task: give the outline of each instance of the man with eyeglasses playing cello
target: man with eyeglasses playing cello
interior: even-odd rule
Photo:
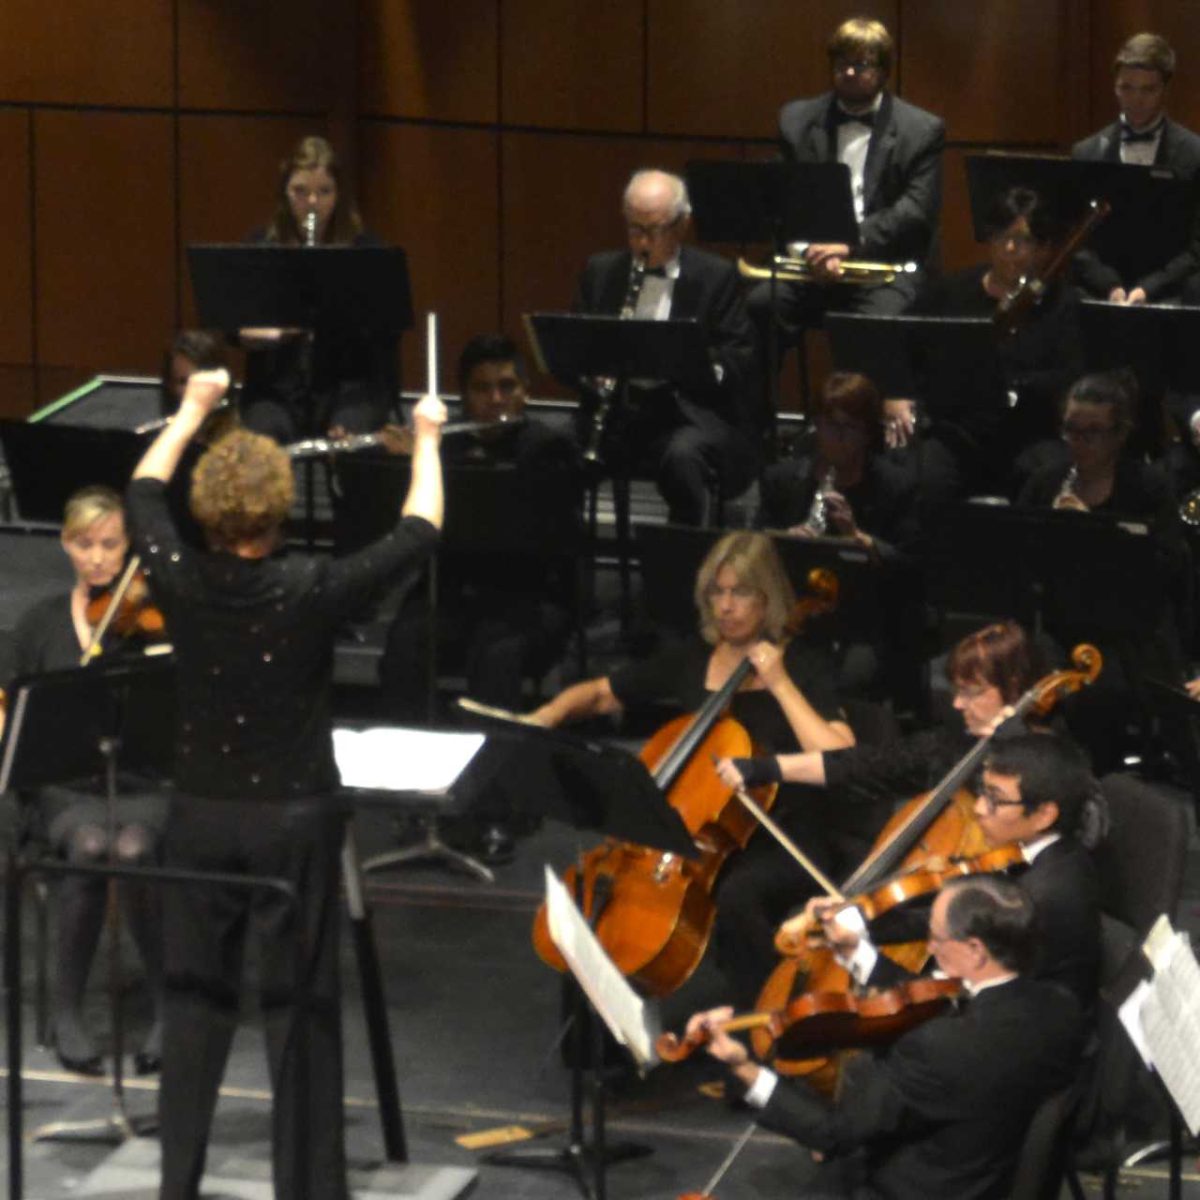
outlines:
[[[1036,952],[1035,907],[1027,893],[1011,881],[988,875],[952,881],[937,894],[928,923],[928,943],[942,971],[963,983],[965,998],[961,1005],[905,1033],[880,1058],[863,1053],[846,1061],[834,1101],[753,1062],[744,1046],[723,1027],[733,1014],[727,1007],[695,1015],[688,1023],[688,1040],[706,1041],[709,1053],[729,1066],[763,1126],[795,1139],[825,1159],[807,1194],[825,1197],[888,1197],[892,1200],[925,1200],[930,1196],[983,1200],[1007,1196],[1026,1131],[1041,1102],[1070,1083],[1078,1069],[1085,1029],[1071,993],[1031,976],[1027,969]]]

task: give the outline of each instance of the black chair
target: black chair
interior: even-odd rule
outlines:
[[[1081,1096],[1081,1084],[1077,1082],[1047,1097],[1036,1111],[1024,1138],[1009,1195],[1011,1200],[1058,1200],[1063,1183],[1071,1131]]]
[[[1128,1115],[1145,1107],[1145,1096],[1154,1096],[1151,1081],[1116,1014],[1116,1004],[1127,994],[1130,981],[1141,973],[1140,946],[1151,925],[1160,915],[1175,916],[1186,864],[1189,824],[1186,802],[1177,794],[1122,773],[1104,777],[1100,786],[1108,804],[1111,824],[1108,834],[1094,852],[1100,877],[1103,915],[1101,985],[1094,1053],[1090,1056],[1077,1127],[1089,1166],[1102,1172],[1105,1198],[1115,1197],[1118,1171],[1127,1153]],[[1076,1200],[1083,1198],[1074,1158],[1067,1166],[1067,1182]]]

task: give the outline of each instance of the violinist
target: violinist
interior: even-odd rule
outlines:
[[[533,712],[532,719],[547,727],[620,712],[629,705],[671,699],[686,711],[696,711],[746,657],[754,666],[753,680],[734,695],[729,713],[764,750],[802,749],[816,753],[852,746],[855,741],[831,686],[831,667],[826,657],[801,636],[781,645],[795,596],[769,537],[742,531],[727,534],[715,543],[698,571],[694,592],[700,635],[685,641],[667,643],[649,659],[619,667],[610,675],[574,684]],[[773,929],[792,906],[804,899],[806,880],[776,842],[760,833],[731,861],[717,887],[716,959],[740,998],[752,999],[775,958]],[[882,811],[834,806],[822,793],[785,788],[776,801],[775,815],[817,862],[834,871],[860,857],[884,817]]]
[[[184,885],[168,888],[164,902],[167,989],[161,1110],[162,1200],[191,1200],[198,1194],[211,1118],[238,1018],[240,968],[247,926],[257,934],[265,1032],[273,1086],[273,1175],[277,1196],[348,1198],[343,1135],[337,892],[345,819],[333,755],[329,697],[333,639],[346,609],[365,602],[433,548],[444,510],[438,444],[445,408],[432,396],[415,406],[411,488],[391,533],[364,551],[333,561],[277,555],[281,529],[295,497],[291,460],[270,438],[239,429],[209,446],[193,473],[190,504],[206,535],[208,550],[196,552],[181,541],[164,494],[186,448],[228,387],[228,375],[219,371],[192,374],[175,420],[163,429],[137,466],[127,495],[135,542],[150,567],[149,583],[167,618],[178,665],[178,725],[175,736],[175,786],[166,827],[165,856],[169,866],[279,877],[294,884],[295,906],[273,893]]]
[[[862,1054],[848,1060],[836,1099],[832,1101],[751,1061],[746,1048],[721,1027],[733,1010],[718,1009],[692,1016],[688,1034],[709,1034],[708,1052],[728,1065],[762,1125],[790,1137],[826,1158],[812,1192],[831,1197],[887,1196],[893,1200],[926,1200],[929,1196],[974,1200],[1007,1196],[1024,1136],[1041,1101],[1071,1083],[1079,1066],[1084,1031],[1072,995],[1026,974],[1036,950],[1035,911],[1029,896],[1009,880],[982,876],[950,882],[936,897],[928,923],[928,942],[942,971],[963,981],[967,996],[961,1010],[936,1017],[901,1036],[881,1057]]]
[[[1027,867],[1014,879],[1035,904],[1040,934],[1030,971],[1032,977],[1069,988],[1085,1014],[1092,1010],[1096,998],[1100,957],[1099,883],[1090,850],[1104,830],[1102,797],[1081,750],[1054,734],[1034,733],[995,742],[986,756],[974,814],[990,846],[1018,845]],[[809,901],[809,912],[821,919],[825,936],[855,980],[863,986],[890,987],[909,973],[875,948],[856,910],[846,910],[836,901],[822,898]]]
[[[15,632],[15,677],[78,666],[94,637],[88,614],[92,598],[114,583],[121,572],[129,547],[122,498],[107,487],[93,486],[74,493],[66,503],[61,540],[75,576],[71,591],[38,601],[21,617]],[[110,840],[104,780],[96,779],[42,787],[22,814],[30,835],[73,864],[102,864],[113,854],[121,865],[151,865],[157,858],[165,815],[165,797],[149,780],[123,774],[118,781],[115,839]],[[107,890],[103,878],[65,874],[55,888],[57,929],[53,1007],[53,1038],[58,1059],[67,1070],[100,1076],[103,1063],[85,1024],[82,1008],[86,984],[103,927]],[[134,1058],[135,1071],[145,1075],[159,1069],[162,1029],[161,916],[154,889],[128,881],[119,886],[127,925],[142,959],[154,1004],[154,1024]],[[114,649],[112,638],[105,643],[106,653]]]
[[[1008,494],[1012,475],[1022,480],[1046,451],[1039,444],[1055,437],[1058,401],[1069,383],[1083,370],[1083,349],[1078,291],[1067,282],[1051,280],[1044,295],[1016,332],[999,334],[998,352],[1008,404],[974,402],[977,398],[959,397],[956,410],[934,418],[930,436],[923,444],[922,479],[935,498],[996,488]],[[918,296],[912,313],[932,317],[994,317],[998,304],[1017,289],[1025,278],[1042,278],[1061,232],[1047,201],[1030,188],[1013,187],[993,198],[984,215],[987,261],[935,280]]]

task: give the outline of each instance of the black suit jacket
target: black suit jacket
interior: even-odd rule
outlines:
[[[671,319],[697,319],[705,328],[712,362],[721,366],[722,376],[719,384],[714,373],[712,387],[676,398],[687,419],[709,428],[715,415],[726,425],[745,430],[753,425],[750,388],[755,362],[752,328],[741,296],[736,268],[724,258],[688,245],[680,251],[680,273],[673,286],[670,314]],[[586,263],[573,302],[573,312],[615,315],[621,311],[628,289],[631,255],[628,250],[595,253]]]
[[[944,124],[939,118],[885,92],[874,124],[864,171],[864,215],[855,252],[860,257],[889,261],[912,260],[927,264],[933,257],[940,210]],[[791,101],[779,113],[779,141],[784,158],[801,163],[836,162],[837,138],[833,117],[835,98],[831,91],[818,97]]]
[[[1034,1112],[1044,1098],[1068,1085],[1077,1073],[1083,1038],[1079,1010],[1069,993],[1024,977],[981,991],[962,1011],[935,1018],[900,1038],[882,1059],[862,1055],[846,1064],[838,1098],[831,1104],[804,1085],[781,1079],[760,1118],[761,1123],[827,1155],[865,1151],[868,1186],[891,1200],[927,1200],[931,1197],[979,1200],[1005,1196],[1021,1144]]]
[[[1074,266],[1077,281],[1091,295],[1105,299],[1116,286],[1143,288],[1150,301],[1179,290],[1185,280],[1200,268],[1200,222],[1194,221],[1190,241],[1164,261],[1144,264],[1136,273],[1136,278],[1124,278],[1114,266],[1101,260],[1092,250],[1084,249],[1076,255]],[[1167,118],[1159,143],[1153,167],[1169,169],[1179,180],[1190,181],[1200,179],[1200,136]],[[1072,146],[1071,157],[1083,161],[1120,162],[1120,122],[1115,122]]]

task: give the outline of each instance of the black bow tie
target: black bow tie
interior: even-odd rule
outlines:
[[[647,267],[644,272],[645,276],[650,277],[667,278],[666,268],[663,266],[656,267]]]
[[[876,117],[876,110],[871,110],[857,114],[850,113],[839,106],[834,107],[834,127],[849,123],[858,123],[873,129]]]
[[[1142,131],[1137,131],[1123,124],[1120,135],[1121,142],[1125,144],[1154,141],[1159,135],[1164,124],[1160,121],[1149,129]]]

